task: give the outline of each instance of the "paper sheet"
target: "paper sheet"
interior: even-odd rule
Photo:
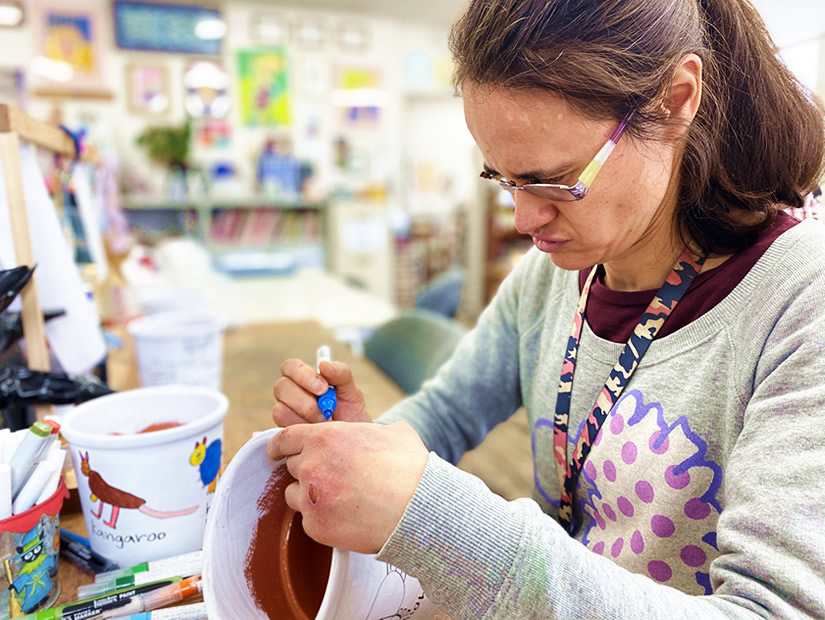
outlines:
[[[27,208],[32,249],[37,266],[35,277],[42,309],[64,309],[67,315],[47,322],[46,333],[51,349],[65,371],[74,374],[85,374],[101,361],[105,354],[105,344],[92,307],[84,292],[83,284],[68,244],[63,234],[56,211],[46,188],[42,172],[32,149],[25,145],[21,147],[21,163],[24,193]],[[17,266],[13,242],[4,178],[0,161],[0,263],[4,269]],[[14,302],[19,306],[19,298]]]
[[[89,253],[97,268],[97,276],[100,281],[105,281],[108,275],[108,266],[105,254],[103,238],[101,230],[102,213],[97,194],[93,192],[90,179],[94,169],[88,164],[77,163],[74,167],[72,178],[75,196]]]

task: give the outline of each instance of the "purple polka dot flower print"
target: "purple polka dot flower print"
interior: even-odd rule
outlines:
[[[710,542],[721,508],[715,495],[721,483],[721,468],[705,459],[706,443],[692,432],[685,417],[668,420],[659,402],[646,404],[640,392],[627,390],[608,415],[584,467],[584,475],[580,477],[577,498],[583,521],[581,539],[590,549],[637,573],[644,575],[657,582],[672,585],[696,594],[708,594],[709,564],[720,553]]]

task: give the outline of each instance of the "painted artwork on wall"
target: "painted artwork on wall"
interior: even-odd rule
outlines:
[[[209,36],[210,26],[222,23],[219,10],[192,5],[130,0],[114,0],[112,5],[114,25],[115,42],[120,49],[206,55],[215,56],[220,54],[222,38]],[[205,26],[204,32],[200,29]]]
[[[332,100],[337,112],[337,124],[341,129],[350,130],[377,130],[381,127],[382,109],[389,97],[383,89],[383,81],[380,69],[374,67],[360,66],[345,66],[339,68],[337,72],[336,85]]]
[[[127,102],[128,107],[131,112],[139,114],[160,115],[169,111],[170,103],[170,88],[168,70],[164,65],[134,64],[128,64],[125,71]]]
[[[95,9],[69,8],[61,3],[35,5],[34,12],[35,35],[37,50],[32,69],[33,76],[39,79],[40,84],[60,86],[64,88],[100,88],[102,83],[101,21]]]
[[[286,126],[291,123],[290,106],[291,100],[289,86],[287,60],[283,48],[243,49],[237,54],[239,87],[240,113],[241,123],[246,126],[259,127]]]

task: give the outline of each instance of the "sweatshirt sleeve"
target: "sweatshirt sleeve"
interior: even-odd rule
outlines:
[[[495,298],[480,316],[476,326],[460,342],[452,356],[442,367],[434,378],[424,383],[420,391],[391,408],[375,421],[386,424],[404,419],[415,428],[427,448],[451,463],[457,463],[465,452],[479,445],[494,426],[510,417],[522,405],[519,375],[517,315],[519,284],[522,278],[523,265],[527,259],[523,259],[517,268],[503,282]]]
[[[420,579],[426,594],[453,618],[560,619],[608,618],[618,620],[757,618],[800,619],[825,619],[825,379],[825,285],[786,293],[783,313],[763,318],[770,326],[760,326],[756,310],[751,333],[768,333],[765,341],[732,343],[733,348],[759,347],[758,363],[742,365],[752,390],[739,396],[745,406],[741,429],[725,463],[724,509],[717,524],[717,543],[721,555],[710,564],[712,595],[692,596],[629,571],[593,552],[568,535],[529,498],[508,502],[492,493],[479,479],[454,467],[431,452],[428,465],[406,512],[377,557]]]

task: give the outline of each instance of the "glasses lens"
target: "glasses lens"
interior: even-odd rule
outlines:
[[[533,185],[528,184],[523,187],[525,190],[533,195],[549,200],[562,202],[575,201],[579,199],[571,192],[569,188],[564,187]]]

